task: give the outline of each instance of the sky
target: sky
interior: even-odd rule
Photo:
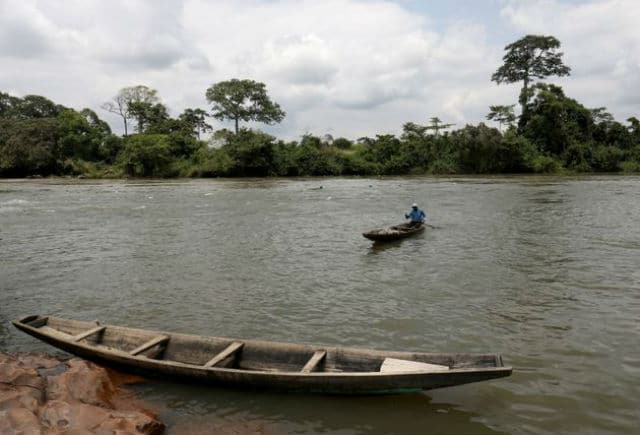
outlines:
[[[270,97],[287,113],[282,123],[273,126],[253,125],[282,139],[298,139],[304,134],[341,136],[351,139],[379,134],[399,134],[405,122],[424,124],[433,116],[459,127],[486,121],[489,105],[516,103],[520,85],[496,85],[489,78],[501,64],[505,46],[528,34],[552,35],[560,40],[565,63],[573,69],[570,77],[548,79],[564,88],[566,94],[590,108],[605,107],[622,123],[630,116],[640,116],[640,1],[636,0],[279,0],[42,0],[0,0],[0,90],[20,97],[35,93],[74,109],[91,108],[109,122],[115,132],[123,132],[121,119],[99,108],[122,88],[141,84],[155,89],[172,116],[177,116],[186,108],[211,109],[205,98],[206,89],[214,83],[235,78],[265,82]],[[233,127],[232,122],[209,120],[215,129]]]

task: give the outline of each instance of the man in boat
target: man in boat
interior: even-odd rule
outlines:
[[[405,214],[405,218],[410,219],[409,227],[414,227],[421,226],[424,222],[426,215],[424,211],[419,209],[417,204],[413,202],[412,208],[409,212]]]

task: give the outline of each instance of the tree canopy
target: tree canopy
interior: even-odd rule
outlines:
[[[263,132],[239,126],[239,122],[280,122],[286,114],[267,95],[265,85],[251,80],[235,79],[213,85],[205,92],[218,120],[235,120],[235,133],[225,129],[216,130],[205,140],[200,140],[201,133],[214,130],[207,122],[209,114],[201,108],[186,108],[175,118],[161,101],[156,90],[143,85],[123,88],[105,108],[112,109],[122,117],[125,125],[125,136],[115,135],[104,121],[91,109],[74,110],[38,95],[14,96],[0,91],[0,177],[46,176],[51,175],[94,177],[166,177],[379,175],[538,172],[586,171],[640,172],[640,120],[632,115],[622,124],[604,107],[589,108],[570,96],[557,84],[531,81],[553,75],[566,75],[570,70],[562,64],[558,41],[552,37],[536,37],[530,35],[508,46],[504,66],[492,77],[498,83],[524,81],[520,102],[523,106],[518,128],[514,128],[514,105],[491,105],[487,119],[498,122],[500,129],[483,124],[468,124],[456,130],[435,115],[423,123],[404,122],[401,135],[383,134],[351,140],[343,137],[334,138],[329,134],[304,134],[297,140],[284,141]],[[135,121],[135,134],[127,131],[128,121]],[[503,123],[510,126],[502,132]]]
[[[507,53],[503,57],[503,65],[492,75],[491,80],[498,84],[523,82],[519,100],[522,107],[522,118],[527,119],[527,104],[531,96],[529,90],[530,84],[534,78],[543,79],[550,76],[566,76],[570,74],[571,69],[562,62],[563,53],[558,51],[560,43],[554,36],[532,35],[526,36],[504,47]]]
[[[212,117],[221,120],[229,119],[234,121],[236,135],[239,130],[239,121],[254,121],[269,124],[282,122],[286,114],[279,105],[271,100],[267,93],[265,84],[251,80],[230,79],[232,80],[219,82],[209,87],[206,91],[206,98],[212,105]]]

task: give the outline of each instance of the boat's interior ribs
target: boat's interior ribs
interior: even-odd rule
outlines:
[[[327,352],[323,350],[319,351],[316,351],[302,369],[301,372],[306,373],[310,373],[314,371],[324,360],[326,356]]]
[[[140,354],[145,351],[149,350],[154,347],[158,346],[159,348],[164,349],[169,341],[170,337],[166,335],[159,335],[155,337],[142,344],[133,350],[129,351],[130,355],[135,356]],[[157,358],[162,351],[163,350],[158,349],[151,355],[144,355],[150,358]]]
[[[104,332],[106,330],[106,326],[98,326],[95,328],[93,328],[85,332],[79,334],[73,337],[73,341],[78,342],[91,336],[95,334],[99,334],[101,336]],[[99,341],[101,337],[96,337],[96,340]]]
[[[206,363],[204,365],[205,368],[218,367],[229,367],[234,365],[236,359],[239,358],[239,354],[245,343],[239,342],[233,342],[219,353],[212,358]]]

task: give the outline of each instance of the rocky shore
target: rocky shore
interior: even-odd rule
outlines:
[[[129,434],[160,435],[166,426],[132,393],[121,386],[139,380],[135,377],[125,376],[82,359],[61,360],[45,354],[12,354],[0,353],[0,435],[36,435],[40,434],[65,435],[88,434],[112,435]]]

